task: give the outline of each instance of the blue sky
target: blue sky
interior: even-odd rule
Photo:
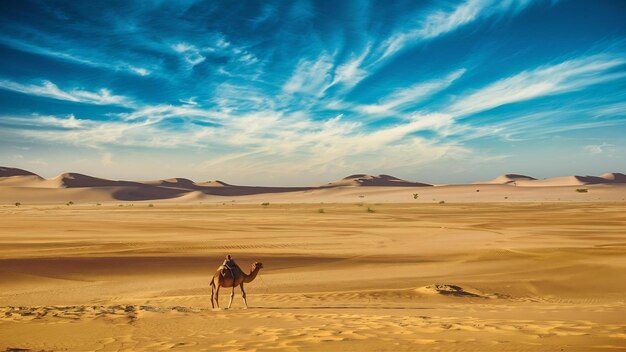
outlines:
[[[119,179],[149,179],[179,176],[200,180],[221,179],[234,183],[268,185],[302,185],[327,182],[353,173],[391,174],[402,178],[431,182],[465,182],[491,178],[504,173],[524,173],[538,177],[626,170],[626,1],[469,0],[465,1],[153,1],[41,1],[0,2],[0,165],[22,167],[49,177],[68,170]]]

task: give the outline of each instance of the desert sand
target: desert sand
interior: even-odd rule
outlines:
[[[1,205],[0,215],[0,350],[141,351],[171,350],[242,351],[613,351],[626,349],[626,209],[623,202],[547,202],[417,203],[374,203],[368,199],[391,191],[384,187],[353,203],[297,204],[180,203],[114,202],[98,204]],[[246,286],[250,309],[244,310],[239,288],[231,310],[211,310],[209,281],[226,254],[231,254],[246,271],[255,260],[264,264],[257,278]],[[609,186],[598,186],[581,195],[566,188],[574,196],[597,195]],[[221,306],[226,306],[230,291],[221,291]],[[527,187],[536,196],[541,187]]]

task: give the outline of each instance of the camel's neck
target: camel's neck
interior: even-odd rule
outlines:
[[[259,271],[259,269],[257,266],[255,269],[251,271],[249,275],[244,274],[244,282],[247,283],[248,283],[254,280],[256,277]]]

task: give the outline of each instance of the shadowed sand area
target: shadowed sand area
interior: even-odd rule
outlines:
[[[0,349],[63,350],[115,350],[324,351],[329,350],[388,351],[605,351],[626,350],[626,215],[624,202],[603,203],[357,204],[272,204],[268,206],[233,204],[178,205],[166,203],[124,205],[44,205],[0,206]],[[256,281],[246,285],[250,309],[245,311],[238,288],[232,310],[211,310],[209,280],[225,254],[232,254],[246,272],[254,260],[265,264]],[[221,305],[226,306],[230,290],[221,290]]]

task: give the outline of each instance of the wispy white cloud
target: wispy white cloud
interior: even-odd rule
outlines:
[[[231,43],[227,40],[224,37],[220,36],[215,43],[215,46],[219,48],[227,48],[231,46]]]
[[[259,62],[259,59],[245,48],[234,44],[229,41],[221,34],[212,34],[211,38],[201,44],[185,42],[177,42],[169,47],[178,54],[192,67],[202,63],[211,55],[220,55],[228,57],[244,65],[250,66]],[[225,75],[232,75],[232,73],[225,68],[224,65],[220,65],[216,70]]]
[[[153,70],[146,68],[131,64],[127,62],[117,60],[107,61],[100,59],[78,55],[79,54],[70,53],[66,50],[60,51],[33,43],[22,41],[12,38],[0,37],[0,42],[18,50],[56,59],[97,68],[102,68],[114,71],[126,71],[126,72],[141,76],[147,76],[151,74]]]
[[[219,126],[208,127],[184,123],[174,131],[159,124],[167,116],[184,116],[189,113],[213,118],[217,113],[211,110],[155,107],[143,109],[133,115],[125,115],[123,119],[116,121],[101,121],[77,119],[73,116],[67,117],[38,116],[14,117],[14,119],[30,120],[35,119],[38,128],[17,130],[16,134],[32,139],[51,141],[91,147],[101,151],[112,147],[129,146],[170,149],[192,147],[204,148],[210,156],[203,167],[219,165],[234,170],[264,167],[271,169],[311,170],[331,164],[344,166],[341,172],[348,172],[355,164],[380,166],[396,164],[413,165],[431,161],[443,156],[461,152],[465,149],[452,143],[438,142],[411,135],[418,131],[431,130],[441,134],[454,119],[438,114],[422,115],[414,114],[407,122],[383,128],[367,130],[358,122],[344,120],[341,115],[324,120],[316,120],[304,112],[290,113],[267,111],[225,116]],[[113,159],[102,153],[101,162],[108,162]],[[69,127],[63,129],[53,128],[60,126]]]
[[[133,66],[129,66],[129,69],[133,72],[141,76],[146,76],[151,74],[151,71],[145,68],[137,67]]]
[[[395,33],[382,43],[381,47],[382,53],[378,60],[383,60],[395,54],[409,45],[424,40],[428,40],[453,31],[461,27],[476,21],[481,18],[486,18],[499,14],[509,12],[516,12],[524,8],[534,1],[531,0],[467,0],[450,9],[437,9],[427,14],[423,19],[419,20],[417,25],[402,29]]]
[[[587,145],[583,147],[584,150],[591,154],[600,154],[611,148],[615,147],[615,145],[611,144],[603,143],[601,144],[591,145]]]
[[[322,54],[316,61],[302,60],[298,63],[296,68],[290,78],[283,86],[283,90],[288,93],[301,93],[316,96],[321,96],[330,83],[331,77],[331,71],[333,67],[333,58],[327,54]]]
[[[85,124],[83,120],[76,119],[74,115],[71,114],[65,118],[61,118],[54,116],[35,116],[35,121],[40,124],[60,127],[69,129],[80,128]]]
[[[172,49],[176,52],[182,55],[185,61],[192,66],[192,67],[201,63],[205,61],[206,57],[202,55],[199,49],[193,45],[183,42],[172,45]]]
[[[36,129],[24,128],[15,131],[15,135],[19,135],[31,139],[80,146],[85,146],[99,150],[106,147],[114,147],[129,146],[147,148],[156,148],[169,149],[184,146],[198,146],[192,138],[179,131],[166,130],[159,126],[157,122],[151,121],[136,121],[132,122],[116,121],[81,120],[80,127],[68,129],[53,128],[59,124],[50,120],[39,120]],[[194,131],[189,131],[191,135]]]
[[[498,116],[498,120],[488,123],[483,122],[473,125],[471,118],[463,122],[456,121],[449,130],[449,134],[455,135],[455,139],[461,141],[467,141],[486,137],[497,138],[508,141],[524,141],[544,138],[548,136],[572,131],[581,130],[613,127],[626,125],[626,119],[622,118],[604,119],[593,119],[597,107],[575,108],[564,107],[559,109],[544,110],[536,112],[517,111],[507,114]]]
[[[64,90],[60,88],[55,84],[49,81],[43,81],[40,85],[34,84],[24,84],[17,82],[6,80],[0,80],[0,89],[4,89],[26,94],[61,100],[98,105],[106,105],[133,106],[132,100],[127,97],[112,94],[109,90],[104,88],[97,91],[90,91],[79,89]]]
[[[439,92],[448,87],[465,73],[465,69],[461,69],[453,72],[445,77],[425,82],[418,83],[406,88],[397,89],[389,95],[381,99],[378,104],[364,105],[357,106],[356,110],[362,113],[378,115],[376,114],[385,115],[398,114],[397,108],[404,106],[417,104],[424,99],[434,95]]]
[[[344,121],[340,115],[321,122],[302,118],[306,116],[265,113],[266,114],[252,114],[238,119],[230,120],[226,128],[229,132],[228,143],[238,151],[221,158],[208,160],[203,166],[207,168],[218,166],[229,169],[243,171],[263,167],[285,171],[312,171],[316,173],[332,164],[338,169],[332,171],[337,172],[342,166],[346,172],[357,164],[370,168],[376,165],[414,165],[424,163],[449,154],[460,153],[465,149],[452,143],[445,143],[430,141],[411,134],[424,130],[444,130],[453,120],[449,117],[436,114],[428,115],[414,115],[409,122],[369,131],[363,129],[358,122]],[[217,131],[218,136],[223,132]]]
[[[52,130],[61,131],[78,129],[89,126],[91,122],[88,120],[78,119],[72,114],[65,116],[30,114],[32,115],[0,115],[0,120],[11,125],[13,129],[17,130],[22,129],[30,130],[31,129]]]
[[[626,64],[626,60],[622,58],[608,55],[594,55],[586,57],[568,60],[558,64],[540,67],[534,70],[524,71],[513,76],[495,82],[470,94],[463,96],[451,105],[447,112],[457,116],[461,116],[487,110],[507,104],[524,101],[544,96],[559,94],[579,90],[589,86],[626,77],[626,72],[612,72],[611,69]]]
[[[191,97],[187,99],[179,99],[180,102],[186,105],[188,105],[193,106],[198,105],[197,100],[196,102],[197,97]]]
[[[253,55],[253,54],[246,52],[247,53],[242,53],[238,58],[238,60],[248,65],[254,64],[258,62],[259,61],[258,58]]]
[[[362,67],[364,61],[369,54],[371,49],[371,45],[368,45],[359,56],[352,54],[350,60],[337,66],[334,71],[334,79],[329,85],[329,87],[339,84],[343,85],[344,89],[352,88],[368,75],[368,72],[364,69]]]
[[[626,102],[619,102],[621,103],[616,103],[603,106],[594,110],[594,117],[599,117],[622,116],[626,116]]]
[[[126,121],[140,120],[144,120],[152,122],[158,122],[170,118],[200,118],[206,121],[217,121],[221,119],[223,115],[216,111],[203,109],[195,107],[192,105],[187,104],[181,106],[165,105],[145,106],[138,108],[132,112],[118,114],[117,116]]]
[[[509,13],[517,13],[537,0],[466,0],[454,6],[447,8],[435,8],[425,13],[415,14],[416,20],[408,25],[404,24],[395,30],[386,38],[375,45],[376,49],[372,51],[371,43],[359,55],[344,63],[337,64],[335,84],[344,83],[347,89],[352,88],[365,78],[374,73],[398,53],[405,49],[454,31],[478,20]]]

